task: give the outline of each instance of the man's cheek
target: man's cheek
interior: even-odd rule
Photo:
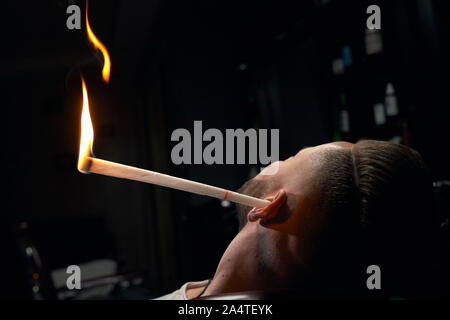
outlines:
[[[275,175],[278,171],[280,166],[280,161],[277,161],[264,168],[260,173],[260,175],[267,176]]]

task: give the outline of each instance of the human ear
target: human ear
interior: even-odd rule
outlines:
[[[264,221],[273,219],[277,216],[281,207],[287,201],[287,196],[286,192],[282,189],[280,189],[277,194],[273,197],[266,198],[272,202],[263,208],[255,208],[250,211],[247,216],[249,221],[255,221],[261,219]]]

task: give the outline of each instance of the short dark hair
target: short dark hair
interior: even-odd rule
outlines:
[[[341,292],[343,286],[349,290],[348,294],[355,294],[355,290],[368,292],[365,281],[369,275],[365,273],[368,266],[374,264],[380,267],[382,275],[382,292],[388,296],[408,297],[422,295],[428,284],[427,273],[431,257],[434,225],[432,180],[422,158],[418,152],[406,146],[383,141],[363,140],[356,143],[352,149],[338,149],[327,152],[325,163],[319,175],[319,180],[322,186],[320,203],[329,216],[330,220],[319,261],[320,277],[329,284],[339,287],[335,289]],[[328,269],[327,264],[340,264],[339,268]],[[334,271],[342,274],[334,274],[334,280],[330,280]],[[324,278],[324,273],[329,275]]]

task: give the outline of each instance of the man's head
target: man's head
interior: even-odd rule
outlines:
[[[288,286],[298,282],[305,288],[314,288],[318,291],[340,292],[344,289],[355,290],[366,288],[366,268],[373,264],[380,266],[390,292],[401,294],[400,287],[408,291],[408,276],[415,270],[427,249],[432,221],[431,208],[431,183],[421,157],[416,151],[402,145],[379,141],[366,140],[353,144],[345,142],[333,143],[303,149],[291,158],[279,162],[276,174],[267,175],[264,171],[244,185],[239,191],[249,195],[268,199],[272,201],[266,208],[258,209],[239,207],[240,226],[247,242],[254,241],[252,248],[261,270],[273,276],[279,285]]]

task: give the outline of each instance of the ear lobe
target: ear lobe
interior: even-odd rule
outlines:
[[[285,191],[281,188],[275,197],[271,198],[266,198],[272,202],[263,208],[255,208],[251,210],[248,214],[248,221],[255,221],[259,219],[269,220],[277,216],[278,213],[281,206],[285,203],[287,199],[287,195]]]

